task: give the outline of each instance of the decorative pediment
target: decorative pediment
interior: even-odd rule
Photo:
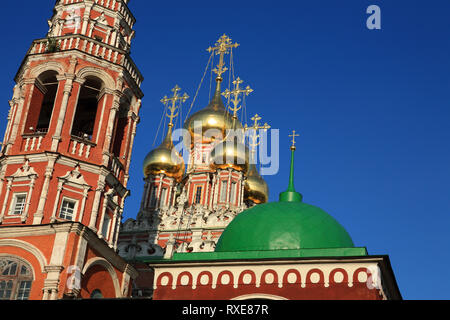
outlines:
[[[98,24],[102,24],[103,25],[108,26],[107,20],[105,16],[105,14],[103,11],[100,16],[94,19]]]
[[[26,161],[23,167],[19,168],[11,177],[15,179],[22,178],[27,178],[31,179],[34,175],[36,177],[38,176],[34,169],[34,168],[29,165],[29,160],[26,160]]]
[[[66,183],[71,184],[80,185],[84,187],[89,187],[83,176],[80,172],[79,170],[79,166],[78,166],[72,171],[68,171],[66,175],[62,177],[57,178],[61,180],[62,180]]]

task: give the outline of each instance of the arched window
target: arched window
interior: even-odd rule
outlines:
[[[95,289],[91,294],[90,298],[93,299],[102,299],[103,297],[102,293],[99,289]]]
[[[114,138],[112,146],[112,152],[118,159],[122,155],[123,151],[124,143],[124,139],[126,136],[126,132],[128,125],[128,113],[130,104],[126,96],[122,97],[122,98],[118,113],[116,118]]]
[[[100,96],[103,85],[102,81],[96,78],[87,78],[85,82],[81,87],[75,114],[73,122],[71,134],[84,139],[93,140],[94,131],[97,127],[96,119],[99,105],[105,97]]]
[[[44,133],[48,132],[57,94],[58,88],[57,72],[53,71],[47,71],[42,74],[36,79],[30,104],[26,123],[24,131],[25,134]]]
[[[12,257],[0,257],[0,300],[28,300],[30,293],[33,277],[30,266],[25,262],[19,259]]]

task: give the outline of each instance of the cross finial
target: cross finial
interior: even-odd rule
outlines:
[[[177,85],[172,89],[173,95],[170,99],[166,95],[161,101],[164,105],[169,107],[168,108],[169,112],[165,114],[169,119],[169,126],[173,126],[173,120],[177,117],[179,113],[178,110],[181,106],[181,104],[185,102],[189,97],[185,92],[183,96],[178,96],[178,92],[182,89]],[[171,105],[168,104],[171,103]]]
[[[292,135],[289,135],[289,137],[292,137],[292,143],[291,150],[295,150],[296,148],[295,143],[296,145],[296,141],[295,138],[300,136],[298,133],[297,135],[295,130],[294,129]]]
[[[216,69],[212,70],[217,74],[217,80],[220,81],[222,80],[222,74],[228,70],[228,69],[229,68],[225,67],[224,59],[224,55],[229,53],[230,49],[238,47],[240,45],[237,43],[232,43],[232,41],[225,33],[222,37],[221,36],[217,42],[216,41],[215,47],[210,47],[206,50],[209,52],[215,52],[215,54],[220,56],[219,60],[219,64],[217,65]]]
[[[266,123],[263,125],[259,125],[259,121],[263,119],[257,114],[254,114],[256,115],[250,119],[254,122],[253,126],[249,127],[247,124],[244,126],[244,130],[247,131],[253,130],[253,133],[249,139],[250,140],[249,145],[253,153],[255,151],[256,147],[260,145],[261,141],[259,140],[260,136],[258,133],[258,130],[262,131],[266,131],[272,127]]]
[[[237,118],[237,112],[243,107],[238,104],[242,101],[238,98],[240,94],[244,94],[247,96],[254,91],[248,85],[245,89],[241,89],[240,86],[243,82],[243,79],[242,81],[239,77],[234,81],[233,82],[234,86],[234,90],[230,91],[228,88],[223,94],[227,99],[231,96],[235,97],[232,99],[233,107],[229,107],[230,109],[233,113],[233,118]]]

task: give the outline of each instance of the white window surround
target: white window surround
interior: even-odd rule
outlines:
[[[232,182],[231,187],[231,192],[230,190],[231,196],[230,204],[231,202],[231,204],[236,205],[237,197],[237,184],[236,182]]]
[[[112,220],[108,214],[105,214],[104,220],[101,233],[104,239],[107,240],[108,240],[109,236],[110,227]]]
[[[222,203],[226,202],[227,198],[228,181],[226,180],[221,180],[220,185],[220,202],[222,202]]]
[[[70,221],[76,221],[76,220],[78,213],[78,205],[79,201],[72,198],[67,197],[63,196],[61,201],[61,205],[59,209],[58,218],[59,219]],[[64,203],[72,203],[74,204],[73,208],[72,217],[71,219],[67,219],[66,217],[62,217],[61,214],[63,213],[67,213],[69,210],[65,212],[62,211],[68,208],[63,206],[66,204]]]
[[[18,193],[14,193],[11,199],[10,210],[9,208],[8,215],[11,217],[21,217],[25,209],[27,198],[27,192],[16,192]],[[18,202],[19,198],[21,200],[20,205]],[[17,209],[20,209],[20,212],[17,212]],[[20,208],[18,207],[16,206],[20,206]]]
[[[160,203],[160,207],[162,207],[167,206],[166,201],[167,203],[167,199],[168,189],[169,188],[166,187],[162,188],[161,192]]]

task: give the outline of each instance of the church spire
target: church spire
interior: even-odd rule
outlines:
[[[296,148],[295,144],[296,144],[295,138],[299,136],[299,134],[295,134],[297,133],[294,129],[292,135],[289,136],[292,137],[291,154],[291,160],[290,175],[288,189],[284,192],[280,194],[279,201],[282,202],[300,202],[303,200],[303,196],[299,193],[295,191],[294,182],[294,156]]]

